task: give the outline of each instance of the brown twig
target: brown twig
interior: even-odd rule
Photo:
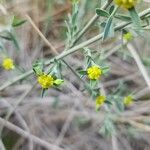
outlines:
[[[6,127],[11,130],[17,133],[25,138],[31,139],[29,138],[31,138],[33,142],[34,142],[39,145],[46,148],[46,149],[51,150],[55,148],[59,149],[57,150],[62,150],[62,148],[58,147],[43,140],[38,137],[36,137],[36,136],[29,133],[25,131],[17,126],[2,118],[0,118],[0,124],[5,124],[5,128]]]

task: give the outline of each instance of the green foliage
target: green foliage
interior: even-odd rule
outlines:
[[[41,60],[36,60],[35,64],[34,62],[33,65],[33,70],[36,75],[42,75],[43,71],[43,61]]]
[[[141,25],[141,21],[140,17],[139,17],[137,12],[135,8],[134,7],[130,9],[129,10],[129,11],[131,18],[132,19],[135,31],[137,31],[137,33],[141,33],[142,28]]]
[[[75,117],[73,121],[74,122],[77,127],[78,125],[78,128],[82,129],[82,130],[87,128],[87,127],[91,125],[91,120],[85,117],[81,117],[83,116],[79,117]]]
[[[128,22],[131,21],[131,17],[130,17],[126,15],[121,14],[117,14],[116,13],[115,18],[121,19],[120,20]]]
[[[67,33],[67,39],[66,48],[67,50],[70,46],[71,47],[72,44],[75,39],[76,35],[78,31],[78,18],[79,8],[79,4],[75,2],[75,3],[72,4],[72,14],[69,14],[68,17],[68,21],[65,22],[67,27],[67,31],[66,35]]]
[[[104,120],[103,125],[100,130],[99,133],[107,137],[109,137],[115,134],[116,134],[116,129],[114,123],[112,119],[112,115],[109,113],[108,112],[105,116]]]
[[[14,31],[6,31],[8,30],[1,32],[0,34],[0,38],[10,41],[12,41],[12,43],[13,43],[16,50],[20,50],[20,47],[17,39],[15,33],[12,32]]]
[[[113,37],[114,35],[114,27],[113,20],[114,16],[117,11],[118,7],[117,7],[113,9],[113,11],[107,20],[104,30],[103,39],[104,40],[109,37]]]
[[[65,80],[60,79],[56,79],[54,82],[54,84],[58,86],[62,84],[64,81]]]
[[[99,8],[96,9],[96,14],[99,16],[105,17],[109,17],[110,15],[108,12]]]
[[[25,20],[20,19],[15,16],[13,17],[12,26],[14,27],[18,27],[25,23],[27,21]]]

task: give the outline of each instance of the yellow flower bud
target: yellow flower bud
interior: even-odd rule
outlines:
[[[123,102],[125,106],[129,106],[133,104],[133,97],[131,95],[127,95],[129,96],[124,97]]]
[[[95,101],[96,105],[95,103],[96,107],[96,109],[97,111],[100,107],[101,106],[103,105],[106,99],[106,97],[102,95],[98,96],[96,99],[96,103]]]
[[[133,37],[132,33],[129,32],[123,35],[123,39],[127,40],[128,41],[132,40],[133,38]]]
[[[13,60],[10,58],[5,58],[2,63],[2,67],[7,70],[11,70],[15,68]]]

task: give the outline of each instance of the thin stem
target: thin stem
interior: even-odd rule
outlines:
[[[35,85],[37,83],[33,83],[35,84],[24,93],[23,94],[18,100],[16,104],[10,109],[5,118],[5,123],[1,125],[3,126],[0,127],[0,138],[2,136],[2,132],[4,128],[6,121],[8,121],[13,112],[15,111],[17,107],[24,99],[31,91]]]
[[[81,77],[80,79],[80,77],[76,72],[67,62],[63,60],[63,62],[73,73],[81,82],[85,84],[84,79],[83,81]]]
[[[31,24],[35,30],[47,45],[48,47],[49,45],[49,47],[52,51],[54,55],[59,55],[59,54],[56,49],[53,45],[53,44],[50,43],[43,34],[38,28],[33,21],[27,14],[26,17]],[[69,68],[80,81],[84,83],[84,82],[80,77],[74,70],[65,60],[61,59],[65,65]]]
[[[30,132],[25,131],[19,127],[13,124],[8,121],[4,121],[6,120],[0,117],[0,124],[5,124],[5,127],[15,132],[23,137],[28,139],[32,139],[32,141],[41,146],[47,149],[47,150],[51,150],[55,148],[57,148],[59,150],[63,150],[63,148],[61,148],[52,144],[48,142],[43,140],[44,139],[41,139],[38,137],[29,133]]]
[[[54,55],[55,53],[55,55],[58,54],[57,50],[55,48],[45,37],[35,24],[32,20],[28,15],[25,15],[27,19],[31,24],[36,31],[47,45],[48,46],[50,47]]]
[[[61,54],[55,57],[49,61],[47,61],[46,60],[45,65],[49,65],[51,63],[56,59],[61,59],[79,50],[79,49],[83,49],[82,48],[87,46],[101,39],[103,34],[104,33],[102,33],[98,35],[78,45],[72,48],[67,51],[62,52]],[[24,74],[19,76],[12,80],[5,83],[0,87],[0,91],[4,90],[4,89],[20,80],[21,80],[29,76],[33,73],[33,70],[31,70],[29,71]],[[115,31],[119,30],[127,26],[132,23],[131,20],[130,22],[124,23],[122,23],[118,25],[115,27]],[[148,9],[147,9],[140,13],[139,16],[142,18],[140,19],[144,19],[144,15],[145,16],[149,14],[150,14],[150,8]]]

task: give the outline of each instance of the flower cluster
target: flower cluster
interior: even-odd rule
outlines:
[[[2,63],[2,67],[7,70],[11,70],[15,68],[15,66],[13,60],[10,58],[5,58]]]
[[[43,74],[39,76],[38,77],[38,82],[41,86],[43,89],[47,89],[52,86],[53,86],[54,82],[54,78],[50,75],[48,75],[44,73],[45,74]]]
[[[133,96],[131,95],[127,95],[129,96],[126,96],[123,100],[124,105],[126,106],[130,106],[133,102]]]
[[[137,0],[114,0],[114,1],[117,5],[127,9],[131,9],[130,8],[134,7],[137,2]]]
[[[87,72],[89,79],[94,80],[98,80],[102,74],[102,71],[100,67],[96,66],[92,66],[88,68],[87,71]]]
[[[106,99],[106,97],[102,95],[101,95],[97,97],[96,100],[95,104],[96,106],[96,110],[98,110],[104,103]]]

